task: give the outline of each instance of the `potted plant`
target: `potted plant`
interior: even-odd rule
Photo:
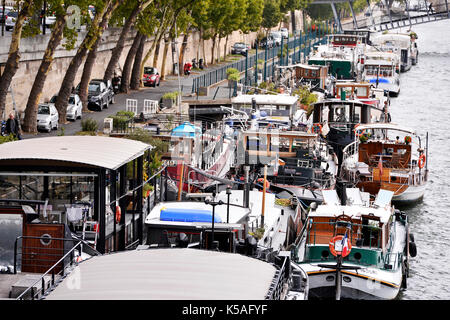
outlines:
[[[234,68],[228,68],[226,72],[228,81],[228,85],[230,88],[234,88],[236,85],[236,84],[240,79],[240,73],[238,69]]]
[[[164,107],[169,108],[170,108],[175,105],[178,105],[179,101],[179,92],[177,91],[173,91],[175,92],[171,92],[165,93],[162,97],[162,103]]]

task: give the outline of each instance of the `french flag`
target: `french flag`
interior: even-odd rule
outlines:
[[[349,251],[348,240],[347,231],[346,231],[344,236],[342,240],[342,253],[341,253],[343,257],[347,256],[348,255],[350,250]]]

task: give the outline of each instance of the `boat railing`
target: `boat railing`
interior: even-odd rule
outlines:
[[[275,184],[288,185],[293,185],[299,187],[308,187],[315,188],[315,183],[319,184],[319,188],[328,188],[333,185],[334,179],[332,175],[328,177],[324,178],[312,177],[306,177],[290,175],[280,175],[271,177],[271,182]]]
[[[88,248],[95,253],[97,251],[93,248],[90,245],[87,241],[81,239],[65,238],[57,238],[47,235],[43,236],[19,236],[15,239],[14,246],[14,259],[13,266],[14,274],[17,274],[18,267],[20,266],[21,271],[25,265],[27,269],[37,270],[49,267],[55,261],[64,254],[67,248],[65,244],[79,240],[86,245],[84,248]],[[32,242],[39,240],[42,245],[38,246]],[[60,267],[64,268],[64,262],[63,260]],[[19,241],[23,244],[19,247]],[[26,242],[22,240],[30,240]]]
[[[347,223],[349,230],[348,238],[350,239],[352,247],[357,250],[359,249],[368,250],[377,250],[381,248],[381,236],[382,228],[374,226],[340,221],[336,222],[311,222],[311,219],[307,220],[300,234],[300,236],[294,244],[296,246],[291,253],[293,259],[298,259],[298,251],[302,243],[305,243],[305,251],[308,246],[327,246],[327,249],[321,251],[327,251],[329,242],[334,235],[335,226],[338,222],[342,228],[342,223]],[[327,256],[310,257],[306,260],[313,261],[334,260],[334,256],[328,253]],[[343,259],[346,261],[354,261],[360,264],[372,264],[356,259],[351,255]],[[367,229],[367,234],[354,231],[355,227],[357,229],[364,227]],[[319,230],[320,226],[329,226],[324,230]],[[368,241],[363,238],[368,237]]]
[[[59,280],[65,278],[67,268],[70,267],[77,266],[79,262],[75,260],[75,250],[79,250],[81,253],[81,248],[83,244],[89,244],[85,241],[81,240],[75,245],[39,278],[16,298],[18,300],[24,300],[28,298],[32,300],[35,300],[46,295],[49,292],[60,282],[56,280],[56,276],[60,276]],[[50,285],[46,289],[46,277],[51,276]],[[56,271],[57,267],[62,263],[64,267],[60,271]],[[65,266],[64,261],[69,259],[69,264]],[[96,255],[102,255],[94,249],[91,249],[95,251]],[[35,288],[40,285],[41,286],[40,290]]]
[[[344,146],[343,153],[343,163],[349,158],[353,156],[358,153],[358,143],[356,140],[345,147]]]
[[[394,270],[400,267],[401,267],[402,257],[403,259],[403,253],[399,252],[387,252],[384,259],[384,264],[383,269],[392,270]]]
[[[290,277],[290,256],[280,256],[275,258],[275,267],[279,268],[276,272],[268,291],[267,296],[266,294],[265,300],[281,300],[283,295],[283,291],[285,290],[285,286],[288,282]]]

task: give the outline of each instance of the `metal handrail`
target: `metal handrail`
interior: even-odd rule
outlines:
[[[62,262],[70,255],[72,255],[75,249],[80,246],[84,243],[84,241],[80,241],[70,250],[57,262],[48,270],[37,280],[29,287],[16,298],[16,300],[24,300],[24,295],[30,291],[31,291],[31,299],[34,300],[35,298],[34,290],[34,286],[38,284],[40,281],[42,284],[42,288],[41,290],[42,294],[45,294],[44,277],[46,276],[52,271]],[[54,272],[52,272],[52,285],[54,285]],[[73,262],[71,258],[70,264],[71,266]],[[65,268],[60,271],[64,272]],[[97,251],[100,256],[102,254]]]
[[[68,241],[75,241],[77,240],[82,243],[88,245],[91,250],[95,251],[96,254],[102,254],[90,246],[88,242],[83,239],[77,238],[79,239],[61,238],[56,238],[52,237],[48,238],[49,237],[25,236],[19,236],[15,238],[14,249],[14,274],[17,274],[17,248],[18,240],[23,239],[43,239],[47,240]],[[64,250],[64,248],[39,248],[42,249],[55,249]],[[50,255],[45,253],[44,253],[44,255]]]

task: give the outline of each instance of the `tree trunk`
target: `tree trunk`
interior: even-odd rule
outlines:
[[[225,39],[224,52],[224,60],[226,60],[227,53],[228,39],[229,35],[227,35]]]
[[[184,72],[184,58],[187,46],[187,42],[189,37],[189,31],[186,31],[185,35],[184,33],[182,44],[180,49],[179,62],[178,60],[179,66],[179,73],[181,76]]]
[[[162,39],[161,37],[158,42],[156,44],[154,53],[153,57],[153,61],[152,65],[157,68],[159,66],[157,66],[159,58],[160,46]]]
[[[204,66],[207,67],[206,51],[205,46],[205,41],[202,37],[202,51]]]
[[[80,83],[78,94],[82,103],[83,108],[82,112],[89,112],[88,105],[88,87],[91,77],[92,73],[92,69],[94,65],[97,55],[97,50],[99,45],[101,41],[101,36],[99,35],[96,40],[94,44],[90,49],[84,64],[83,71]],[[102,20],[100,24],[100,29],[102,30],[106,29],[109,19],[106,14]]]
[[[295,10],[291,10],[291,21],[292,27],[292,31],[294,34],[297,28],[296,27],[296,21]]]
[[[23,27],[26,17],[30,16],[33,4],[33,1],[24,1],[22,8],[19,12],[17,19],[16,18],[15,26],[12,32],[10,46],[7,60],[2,74],[0,78],[0,112],[3,118],[4,110],[5,112],[7,94],[13,77],[16,73],[19,67],[20,55],[19,51],[20,47],[21,36]]]
[[[150,49],[147,52],[141,63],[140,69],[140,73],[139,77],[142,78],[143,76],[143,71],[146,63],[150,56],[154,51],[158,42],[161,40],[162,34],[160,31],[159,29],[157,33],[153,42]],[[155,65],[154,67],[156,67]]]
[[[147,38],[147,36],[143,35],[135,57],[132,72],[130,84],[130,88],[134,90],[138,90],[141,85],[142,79],[140,75],[140,68],[143,56],[143,53],[145,45]]]
[[[124,65],[122,74],[120,92],[128,93],[129,91],[130,75],[133,62],[135,58],[136,53],[140,44],[141,40],[143,36],[140,32],[138,32],[135,37],[131,47],[127,55],[127,57]]]
[[[153,1],[139,1],[136,5],[128,18],[122,28],[122,30],[118,40],[115,46],[112,51],[110,60],[106,69],[103,79],[106,81],[112,79],[115,70],[123,50],[125,44],[126,38],[131,29],[132,25],[134,24],[139,13],[149,5]]]
[[[160,71],[161,75],[161,80],[165,80],[165,74],[166,76],[165,68],[167,57],[169,47],[171,38],[164,38],[164,42],[163,57],[161,69]]]
[[[211,54],[211,64],[214,64],[214,54],[216,43],[216,35],[214,35],[212,39]]]
[[[218,40],[216,44],[217,47],[216,48],[217,55],[216,59],[216,63],[220,63],[220,57],[221,59],[220,50],[220,44],[221,40],[220,36],[218,36]]]
[[[37,108],[48,73],[50,72],[54,53],[62,38],[64,27],[66,23],[66,15],[59,15],[56,20],[45,52],[40,66],[37,73],[26,105],[23,129],[26,132],[33,133],[37,133]]]
[[[81,64],[87,53],[89,48],[95,44],[96,38],[102,36],[103,30],[99,28],[103,15],[107,15],[109,20],[114,9],[118,6],[119,2],[112,5],[113,0],[109,0],[102,11],[96,14],[91,24],[89,31],[80,45],[75,55],[72,59],[67,70],[59,91],[55,106],[59,114],[59,123],[65,123],[66,119],[66,111],[69,97],[71,93],[76,75]]]

